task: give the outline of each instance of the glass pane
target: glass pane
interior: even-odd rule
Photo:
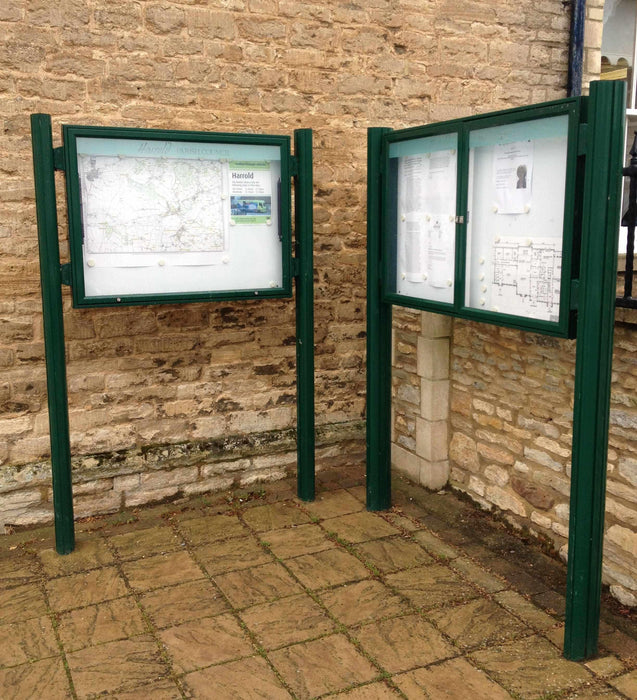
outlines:
[[[567,157],[568,116],[564,115],[471,131],[470,138],[466,276],[465,302],[468,307],[558,323],[559,316],[562,245]]]
[[[392,276],[395,280],[394,291],[399,294],[426,300],[453,304],[456,224],[457,134],[453,133],[404,141],[390,144],[390,209],[394,219],[390,224],[394,248],[392,252],[395,265]]]
[[[86,297],[122,295],[208,292],[282,288],[282,245],[279,230],[279,186],[281,175],[281,155],[279,146],[167,140],[77,137],[77,168],[81,205],[83,270]]]

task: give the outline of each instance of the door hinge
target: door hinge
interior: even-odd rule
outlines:
[[[578,140],[578,150],[577,148],[578,155],[586,155],[588,148],[589,132],[587,123],[583,123],[579,125]]]
[[[67,286],[71,286],[71,267],[70,263],[60,264],[60,278],[61,284]]]
[[[299,174],[299,161],[297,156],[290,156],[289,164],[290,176],[293,177],[297,177]]]
[[[577,310],[579,302],[579,279],[571,279],[570,302],[570,310]]]
[[[65,170],[64,155],[64,147],[57,147],[53,149],[53,161],[55,170],[63,171]]]

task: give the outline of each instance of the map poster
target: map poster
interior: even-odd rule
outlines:
[[[269,161],[230,161],[229,166],[231,223],[245,225],[270,224],[272,215],[272,181],[271,166]]]
[[[198,159],[143,156],[121,158],[117,156],[79,153],[77,160],[83,222],[83,239],[85,256],[89,267],[142,267],[156,262],[152,255],[179,255],[179,264],[212,264],[214,255],[222,254],[226,245],[223,205],[226,164],[218,159]]]

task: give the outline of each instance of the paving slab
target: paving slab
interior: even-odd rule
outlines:
[[[251,507],[244,512],[243,517],[246,524],[257,532],[262,532],[279,529],[285,527],[290,527],[310,522],[310,516],[298,507],[296,503],[288,501],[277,503]]]
[[[94,518],[77,526],[77,551],[61,558],[55,551],[52,527],[9,535],[0,556],[0,698],[111,698],[122,700],[271,699],[369,700],[427,698],[537,698],[626,700],[637,697],[637,629],[630,615],[603,602],[599,657],[580,664],[563,659],[564,566],[449,492],[434,494],[395,479],[394,508],[383,514],[366,511],[363,469],[331,470],[319,480],[316,502],[304,503],[296,499],[294,478],[253,490],[237,490]]]
[[[142,615],[133,597],[126,597],[80,608],[59,615],[58,633],[66,651],[75,651],[86,647],[136,636],[142,634],[147,631]]]
[[[332,615],[342,623],[347,626],[359,625],[388,617],[395,617],[406,613],[409,609],[407,604],[400,596],[396,595],[380,581],[367,579],[362,581],[337,587],[323,592],[319,596],[323,603]]]
[[[323,551],[289,560],[287,564],[290,570],[302,584],[310,589],[315,590],[369,577],[370,573],[356,557],[341,549],[337,548]]]
[[[194,620],[160,631],[159,636],[177,672],[185,672],[239,658],[253,655],[255,651],[247,635],[233,615],[226,613],[212,618],[205,618]]]
[[[347,490],[335,490],[337,491],[318,494],[314,501],[303,504],[303,508],[309,512],[314,517],[320,519],[332,518],[363,510],[364,504]]]
[[[285,688],[272,669],[262,657],[252,657],[246,659],[212,667],[188,674],[184,677],[184,682],[191,691],[194,697],[204,700],[289,700],[293,697]]]
[[[109,600],[125,596],[130,593],[117,567],[113,566],[108,566],[103,568],[50,580],[46,585],[46,591],[51,608],[58,612],[100,603]]]
[[[3,700],[24,700],[28,698],[44,698],[52,700],[59,700],[73,697],[63,663],[61,658],[52,658],[0,670],[0,686]]]
[[[342,635],[333,635],[313,641],[291,646],[272,652],[270,657],[275,667],[296,696],[302,700],[345,689],[349,686],[371,680],[379,675],[379,671],[357,650],[355,646]]]
[[[269,563],[257,567],[216,575],[213,580],[233,606],[238,609],[302,593],[303,587],[293,579],[283,566],[277,563]]]
[[[479,596],[478,591],[450,569],[439,564],[431,564],[433,565],[414,568],[387,575],[385,579],[388,584],[398,592],[406,597],[418,608],[426,610],[467,600]]]
[[[432,557],[420,546],[415,541],[399,536],[385,539],[380,539],[362,543],[356,546],[356,550],[366,563],[370,564],[383,573],[388,573],[399,570],[411,568],[434,562]]]
[[[38,618],[33,618],[7,624],[0,625],[0,666],[13,666],[55,656],[60,653],[50,617],[46,615]]]
[[[453,700],[465,700],[469,697],[473,700],[510,700],[511,696],[484,673],[473,666],[464,658],[455,658],[427,668],[420,668],[394,677],[394,681],[407,698],[428,698],[435,700],[442,698]]]
[[[550,692],[555,693],[581,687],[593,680],[593,676],[583,665],[566,660],[555,647],[538,635],[534,635],[505,644],[474,652],[469,655],[470,659],[499,683],[508,691],[515,693],[521,698],[537,698]]]
[[[269,603],[255,606],[241,612],[240,616],[250,631],[255,635],[257,642],[267,649],[274,649],[322,636],[334,630],[335,625],[321,606],[312,598],[306,594],[300,595]]]
[[[336,543],[329,539],[325,531],[318,524],[304,524],[293,528],[274,530],[262,534],[262,540],[269,548],[275,556],[281,559],[287,559],[318,552],[327,549],[332,549],[336,547]]]
[[[157,642],[149,636],[117,641],[86,648],[66,655],[77,697],[82,699],[123,690],[130,690],[139,685],[145,685],[163,676],[168,675],[169,668],[163,664]]]
[[[205,578],[177,585],[165,587],[144,593],[139,599],[142,607],[155,626],[159,629],[202,617],[210,617],[227,611],[229,607],[223,595],[213,583]]]
[[[427,665],[455,655],[455,650],[431,624],[416,613],[408,616],[383,620],[366,625],[355,632],[355,636],[360,642],[363,648],[385,670],[391,673],[399,673],[413,668]]]

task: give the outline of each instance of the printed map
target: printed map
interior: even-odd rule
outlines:
[[[223,200],[224,166],[221,161],[174,158],[128,157],[85,155],[78,155],[78,163],[84,227],[84,245],[87,253],[211,252],[224,250],[224,229]]]

